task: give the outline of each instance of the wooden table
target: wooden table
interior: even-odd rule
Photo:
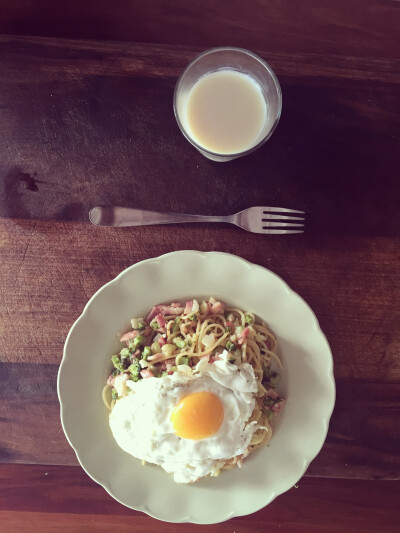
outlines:
[[[122,2],[117,6],[105,0],[76,2],[7,0],[0,4],[0,256],[0,532],[175,531],[186,531],[188,526],[167,524],[121,506],[82,471],[61,430],[55,381],[67,332],[92,294],[126,267],[141,260],[178,249],[216,250],[233,253],[275,271],[312,306],[330,343],[334,359],[338,397],[326,443],[298,485],[258,513],[213,526],[193,526],[192,531],[223,532],[399,532],[400,415],[399,136],[399,9],[395,2],[377,0],[285,2],[281,1],[219,2],[214,0]],[[283,89],[283,115],[271,140],[253,155],[220,165],[205,159],[188,144],[176,126],[171,101],[176,78],[190,59],[208,47],[226,44],[247,47],[262,55],[277,73]],[[96,228],[88,222],[89,207],[103,203],[203,214],[227,214],[252,205],[281,205],[307,211],[306,234],[272,238],[221,225],[139,228]]]

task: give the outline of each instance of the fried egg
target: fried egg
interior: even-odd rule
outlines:
[[[208,475],[215,475],[226,460],[246,452],[253,434],[258,428],[257,424],[249,421],[254,408],[257,385],[252,365],[245,363],[239,367],[230,363],[225,358],[210,364],[205,360],[199,361],[194,373],[185,365],[179,366],[177,372],[160,378],[152,377],[135,382],[127,382],[133,392],[118,400],[110,414],[110,427],[116,441],[122,449],[136,458],[159,465],[168,472],[174,475],[174,480],[179,483],[189,483]]]

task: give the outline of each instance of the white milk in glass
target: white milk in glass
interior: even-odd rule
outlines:
[[[221,154],[231,154],[243,152],[255,146],[260,139],[267,117],[267,105],[260,86],[254,79],[247,75],[231,69],[223,69],[205,75],[198,80],[189,92],[186,109],[186,122],[189,134],[200,146],[209,151]]]

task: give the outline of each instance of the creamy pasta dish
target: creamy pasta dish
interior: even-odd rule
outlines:
[[[253,313],[228,306],[212,297],[205,301],[189,300],[184,303],[174,302],[168,305],[160,304],[153,307],[146,317],[132,318],[131,329],[119,337],[123,347],[111,357],[113,368],[103,391],[103,400],[110,412],[109,422],[112,433],[119,446],[128,453],[142,461],[159,465],[173,476],[177,483],[190,483],[206,476],[217,476],[222,469],[241,467],[244,459],[257,448],[268,443],[272,436],[274,419],[282,409],[284,402],[276,389],[283,368],[277,353],[277,340],[265,323],[258,320]]]

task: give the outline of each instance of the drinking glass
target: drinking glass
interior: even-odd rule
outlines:
[[[252,153],[265,143],[270,137],[278,124],[282,107],[282,98],[281,89],[277,78],[270,66],[261,58],[255,54],[245,49],[230,47],[221,47],[208,50],[199,55],[188,65],[179,78],[175,88],[173,106],[176,119],[179,127],[186,138],[198,151],[211,160],[222,162],[231,160]],[[193,136],[188,125],[186,113],[190,92],[194,85],[204,76],[211,73],[227,69],[239,72],[252,78],[259,86],[266,103],[266,119],[262,130],[251,147],[243,151],[228,154],[214,152],[199,144]]]

